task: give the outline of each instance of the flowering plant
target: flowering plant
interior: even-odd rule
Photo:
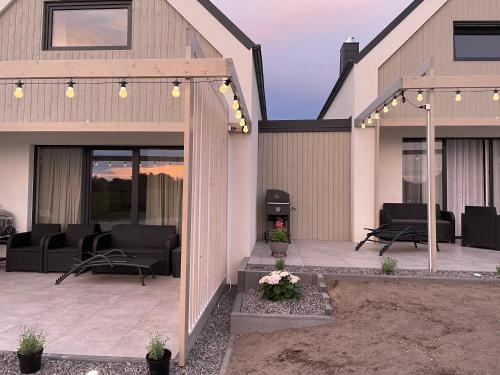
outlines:
[[[300,294],[298,288],[298,283],[300,278],[284,270],[281,262],[279,266],[277,263],[277,270],[270,273],[269,275],[262,277],[259,281],[263,299],[274,301],[278,301],[295,298],[299,298]]]

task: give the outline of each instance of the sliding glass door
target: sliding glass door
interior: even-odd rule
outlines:
[[[491,190],[493,204],[497,209],[498,214],[500,209],[500,140],[494,140],[492,146],[492,164],[491,168],[492,172],[492,192]]]

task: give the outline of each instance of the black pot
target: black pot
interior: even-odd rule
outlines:
[[[165,348],[163,359],[155,361],[156,360],[151,360],[147,354],[146,358],[149,368],[149,374],[152,375],[169,375],[170,364],[171,356],[172,354],[170,350],[166,349]]]
[[[21,374],[30,374],[35,373],[40,370],[41,366],[41,361],[42,357],[43,349],[38,352],[34,354],[28,355],[24,355],[17,353],[20,369]]]

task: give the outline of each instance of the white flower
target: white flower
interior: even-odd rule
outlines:
[[[300,282],[300,278],[299,277],[294,275],[290,275],[290,281],[292,284],[296,284],[299,280]]]
[[[259,284],[263,284],[268,283],[268,280],[269,276],[265,276],[263,277],[259,280]]]
[[[278,274],[282,277],[286,277],[290,275],[290,273],[286,271],[282,271]]]

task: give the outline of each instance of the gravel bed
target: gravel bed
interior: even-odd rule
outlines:
[[[454,279],[467,279],[500,280],[500,274],[493,272],[479,272],[457,271],[439,271],[435,273],[425,270],[417,270],[397,269],[392,276],[413,278],[417,277],[421,278]],[[303,266],[288,266],[287,264],[286,270],[293,273],[312,273],[333,274],[341,275],[364,276],[375,276],[386,275],[382,273],[380,269],[374,268],[335,267]],[[272,265],[251,265],[247,265],[246,270],[250,270],[271,272],[276,268]],[[478,273],[482,276],[477,276]]]
[[[236,295],[236,288],[232,288],[230,292],[228,287],[208,320],[188,357],[188,365],[180,369],[176,364],[172,364],[170,374],[175,375],[218,375],[224,358],[226,348],[230,335],[230,316]],[[71,360],[58,360],[43,358],[42,368],[36,375],[83,375],[90,370],[98,370],[101,375],[148,375],[148,370],[146,362],[98,362]],[[12,352],[0,352],[0,375],[20,375],[16,353]]]
[[[317,286],[309,285],[302,285],[300,289],[301,295],[299,299],[293,299],[275,302],[262,299],[261,294],[258,290],[250,289],[244,293],[241,309],[241,313],[268,314],[297,315],[307,315],[322,316],[326,315],[325,307]]]

